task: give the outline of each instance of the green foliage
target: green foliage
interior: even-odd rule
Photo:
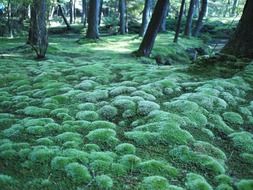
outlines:
[[[92,121],[98,120],[99,116],[96,112],[92,111],[81,111],[76,114],[76,118],[81,120]]]
[[[232,180],[231,177],[224,174],[221,174],[215,177],[215,181],[220,184],[222,183],[231,185],[232,184]]]
[[[211,190],[213,189],[211,185],[207,183],[207,182],[203,176],[193,173],[188,173],[186,179],[187,177],[187,180],[186,185],[189,190],[195,190],[199,189],[204,190]]]
[[[221,184],[217,186],[216,189],[217,190],[233,190],[233,187],[227,184]]]
[[[108,189],[111,189],[113,186],[113,182],[112,178],[107,175],[99,175],[101,176],[96,176],[95,181],[96,179],[96,183],[100,190],[101,189],[106,189],[104,190]]]
[[[126,167],[131,171],[141,162],[141,159],[138,157],[132,154],[127,154],[123,156],[122,156],[120,160],[119,161],[120,163]]]
[[[229,123],[242,125],[244,122],[243,118],[240,116],[240,114],[233,112],[225,112],[224,114],[223,112],[223,117],[225,121],[229,122]]]
[[[14,189],[15,183],[16,183],[14,178],[8,175],[2,174],[0,174],[0,188],[3,189],[9,190]]]
[[[77,106],[79,110],[94,111],[96,110],[96,105],[93,103],[84,103],[80,104]]]
[[[140,101],[138,104],[138,113],[141,115],[147,115],[151,112],[155,110],[159,110],[160,109],[160,105],[154,102],[148,101]]]
[[[118,139],[116,137],[116,132],[112,129],[96,129],[94,130],[89,132],[89,133],[86,137],[93,143],[104,144],[108,145],[112,145],[118,142]]]
[[[112,104],[114,105],[112,106],[114,106],[121,110],[132,110],[136,109],[136,106],[135,102],[131,101],[133,100],[125,99],[118,99],[114,100]]]
[[[246,179],[242,179],[244,180],[239,181],[236,185],[238,189],[239,190],[249,190],[253,189],[253,180],[251,179],[246,180],[248,179]]]
[[[70,132],[65,132],[63,133],[62,133],[58,135],[55,137],[57,141],[62,142],[71,141],[82,142],[82,135],[78,133]]]
[[[96,144],[85,144],[84,146],[84,150],[87,151],[100,151],[100,147]]]
[[[98,113],[102,118],[110,120],[116,117],[118,113],[118,112],[117,108],[114,107],[110,105],[106,105],[104,106],[98,110]]]
[[[233,142],[234,142],[234,146],[238,148],[238,149],[242,151],[251,152],[252,154],[253,150],[253,135],[251,133],[244,131],[242,132],[238,132],[230,134],[229,137],[232,138]]]
[[[68,149],[63,150],[62,156],[67,157],[68,157],[75,160],[76,161],[86,164],[89,162],[89,154],[86,152],[72,148],[68,148]]]
[[[114,129],[114,130],[116,129],[116,125],[113,123],[106,121],[94,121],[93,123],[92,121],[90,128],[91,126],[92,130],[97,129],[101,129],[99,128],[103,129],[101,128],[108,129]]]
[[[68,177],[70,177],[73,181],[75,183],[80,184],[84,184],[89,183],[89,182],[91,179],[92,178],[87,168],[87,167],[76,162],[74,162],[69,164],[65,167],[65,170]]]
[[[137,144],[142,145],[154,144],[158,138],[159,137],[159,133],[155,132],[151,132],[145,131],[147,132],[139,131],[131,131],[129,132],[125,132],[124,134],[127,138],[132,140],[136,142]]]
[[[29,159],[34,162],[45,163],[49,162],[54,155],[55,155],[55,151],[52,149],[50,149],[44,146],[38,146],[36,147],[31,151],[29,155]]]
[[[58,156],[57,156],[53,158],[51,162],[51,168],[54,170],[64,170],[65,166],[74,161],[73,160],[73,159],[68,157]]]
[[[127,143],[123,143],[118,145],[115,147],[116,152],[123,155],[126,154],[135,154],[136,150],[135,146],[131,144]]]
[[[169,185],[169,184],[166,178],[159,176],[148,176],[150,177],[145,177],[143,181],[142,180],[141,189],[144,190],[167,190]]]
[[[49,109],[41,108],[33,106],[29,106],[25,108],[24,107],[24,112],[26,115],[35,116],[47,116],[50,112],[50,110]]]

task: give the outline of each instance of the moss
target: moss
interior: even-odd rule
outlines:
[[[16,189],[14,188],[16,183],[15,179],[11,176],[3,174],[0,174],[0,188],[3,189],[9,190]]]
[[[151,132],[147,131],[146,132],[140,131],[132,131],[130,132],[125,132],[124,134],[127,138],[132,140],[136,142],[137,144],[142,145],[154,144],[158,138],[159,137],[159,133],[155,132]]]
[[[241,155],[240,153],[240,156],[243,160],[244,161],[249,164],[252,164],[253,166],[253,154],[246,153],[242,153]]]
[[[131,154],[127,154],[123,156],[122,156],[120,160],[119,161],[119,162],[131,171],[141,162],[141,159],[135,155]]]
[[[211,127],[216,129],[223,133],[228,134],[232,133],[234,130],[227,125],[223,120],[221,116],[212,114],[210,114],[209,117],[209,122]]]
[[[96,90],[92,92],[79,93],[81,94],[77,95],[77,98],[82,101],[93,102],[91,103],[96,103],[100,101],[108,99],[109,95],[108,91],[106,90]]]
[[[41,126],[31,126],[27,128],[26,127],[26,132],[29,134],[33,135],[37,135],[41,136],[46,133],[46,131],[45,127]]]
[[[83,103],[81,104],[80,104],[77,106],[79,110],[91,111],[95,111],[96,109],[96,105],[93,103]]]
[[[101,176],[96,176],[95,179],[97,185],[99,189],[105,189],[105,190],[107,189],[111,189],[113,186],[113,182],[112,178],[107,175],[99,175]]]
[[[85,80],[83,81],[74,87],[85,91],[94,89],[98,84],[98,83],[91,80]]]
[[[227,184],[222,184],[218,185],[215,189],[216,190],[233,190],[233,187]]]
[[[152,159],[153,160],[148,160],[140,163],[138,166],[138,167],[142,173],[149,175],[159,175],[168,177],[169,175],[170,177],[172,176],[174,177],[178,175],[178,171],[177,169],[173,167],[169,164],[163,161],[160,161]]]
[[[75,160],[76,161],[80,162],[84,164],[87,164],[89,161],[89,154],[86,152],[72,148],[68,148],[68,149],[63,150],[62,156],[67,157],[68,157]]]
[[[160,108],[160,107],[157,103],[149,101],[140,101],[138,104],[138,113],[141,115],[147,115],[151,112],[155,110],[159,110]]]
[[[15,160],[17,157],[17,152],[13,149],[6,149],[8,150],[4,150],[0,152],[0,158],[4,160]]]
[[[82,135],[78,133],[72,132],[65,132],[60,134],[55,137],[57,141],[62,142],[71,141],[82,142]]]
[[[118,112],[117,108],[114,107],[110,105],[106,105],[104,106],[98,110],[98,113],[102,118],[110,120],[116,117],[118,113]]]
[[[47,116],[50,112],[50,110],[49,109],[41,108],[33,106],[29,106],[25,108],[24,109],[24,114],[32,116],[41,116],[39,117]]]
[[[232,180],[230,176],[223,174],[221,174],[215,177],[215,181],[219,184],[223,184],[221,183],[226,184],[232,185],[230,184],[232,184]]]
[[[238,132],[230,134],[229,136],[232,140],[234,144],[234,146],[238,148],[239,150],[244,151],[251,153],[253,152],[253,135],[251,133],[244,131],[242,132]]]
[[[118,139],[116,137],[116,132],[112,129],[96,129],[94,130],[89,132],[89,134],[85,136],[90,140],[88,141],[90,141],[94,143],[101,144],[112,145],[118,142]]]
[[[50,137],[42,137],[44,138],[40,138],[36,140],[36,143],[39,145],[43,145],[47,146],[54,145],[53,139],[52,141]]]
[[[199,107],[197,103],[187,100],[176,100],[171,102],[166,102],[162,105],[164,105],[166,109],[167,110],[171,112],[183,113],[188,112],[195,112],[199,110]]]
[[[29,148],[23,148],[25,149],[21,149],[18,153],[18,156],[22,159],[27,160],[29,155],[31,151],[31,149]]]
[[[115,158],[116,155],[114,153],[107,151],[105,152],[91,152],[89,156],[89,159],[93,161],[94,160],[99,160],[112,163]]]
[[[67,113],[65,114],[69,113],[69,109],[65,108],[58,108],[53,110],[50,112],[50,116],[51,115],[55,117],[59,114],[62,113]]]
[[[168,188],[168,190],[185,190],[181,187],[180,187],[173,185],[169,185]]]
[[[151,94],[145,92],[140,90],[134,92],[130,95],[133,96],[139,96],[145,99],[146,100],[151,101],[155,101],[156,99],[156,97]]]
[[[109,96],[114,96],[112,97],[124,94],[128,94],[131,93],[137,89],[134,87],[120,86],[118,87],[117,87],[111,90],[109,94],[111,95]]]
[[[54,150],[48,148],[44,146],[39,146],[37,147],[36,147],[31,151],[29,155],[29,159],[34,162],[45,163],[49,162],[51,159],[55,154]]]
[[[114,106],[121,110],[132,110],[136,109],[136,105],[134,101],[127,99],[117,99],[113,101],[112,104]]]
[[[96,144],[85,144],[83,148],[85,151],[90,151],[88,152],[96,151],[100,151],[100,147]]]
[[[233,112],[226,112],[222,114],[223,117],[225,121],[226,121],[232,124],[237,124],[241,125],[245,122],[244,121],[240,114]]]
[[[131,144],[127,143],[123,143],[118,145],[115,147],[116,152],[123,155],[126,154],[135,154],[136,150],[135,146]]]
[[[238,189],[239,190],[249,190],[253,189],[253,180],[251,179],[242,179],[244,180],[240,180],[236,185]]]
[[[213,189],[211,185],[207,183],[207,182],[203,176],[193,173],[188,173],[186,178],[187,180],[186,185],[189,190],[195,190],[199,189],[204,190],[211,190]]]
[[[145,177],[141,184],[141,188],[139,189],[144,190],[167,190],[169,185],[169,184],[166,178],[165,178],[161,176],[148,176],[150,177]]]
[[[73,159],[68,157],[58,156],[54,157],[51,161],[51,168],[54,170],[64,170],[66,166],[67,165],[72,162],[73,162]]]
[[[89,183],[92,178],[88,170],[85,166],[78,163],[76,162],[72,162],[74,163],[71,163],[66,166],[65,165],[65,169],[67,176],[68,176],[77,184],[85,184]]]
[[[76,116],[77,119],[89,121],[94,121],[99,119],[99,115],[95,112],[93,111],[81,111],[77,113]]]
[[[212,157],[207,155],[201,155],[201,154],[197,156],[197,160],[195,162],[200,164],[203,169],[208,169],[213,172],[213,173],[217,175],[218,174],[223,174],[225,173],[225,169],[222,163],[223,162],[220,162]]]
[[[55,188],[53,184],[53,182],[48,179],[39,178],[35,178],[35,179],[28,181],[24,186],[25,189],[36,190],[36,189],[45,190],[51,189]]]
[[[101,128],[108,129],[114,129],[114,130],[116,129],[116,125],[114,123],[106,121],[96,121],[92,122],[90,127],[94,130],[95,129],[103,129]]]

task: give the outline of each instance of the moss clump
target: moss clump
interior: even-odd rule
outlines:
[[[155,101],[156,99],[156,97],[152,95],[141,90],[137,91],[136,91],[131,94],[131,96],[139,96],[145,99],[146,100],[151,101]]]
[[[135,154],[136,150],[135,146],[129,143],[124,143],[117,145],[115,148],[116,152],[123,155],[126,154]]]
[[[169,186],[169,184],[167,180],[167,179],[161,176],[148,176],[150,177],[145,177],[141,184],[141,190],[167,190]]]
[[[54,150],[48,148],[44,146],[37,146],[39,147],[35,147],[30,153],[29,156],[30,160],[34,162],[45,163],[49,162],[51,159],[55,154]]]
[[[227,125],[223,120],[221,116],[213,114],[210,114],[209,117],[209,123],[211,127],[216,129],[223,133],[228,134],[232,133],[234,130]]]
[[[125,132],[124,135],[129,139],[134,140],[137,144],[142,145],[155,144],[153,143],[157,142],[157,140],[159,137],[159,133],[155,132],[151,132],[147,131],[146,132],[140,131],[133,131],[129,132]]]
[[[134,87],[120,86],[118,87],[117,87],[111,90],[109,94],[114,97],[115,96],[121,95],[124,94],[128,94],[133,92],[137,89]]]
[[[52,141],[50,137],[42,137],[44,138],[40,138],[36,140],[36,142],[38,145],[42,145],[49,146],[54,145],[53,139]]]
[[[26,127],[26,131],[28,134],[35,135],[40,135],[40,136],[44,134],[45,132],[46,134],[46,130],[45,127],[41,126],[31,126],[27,128]]]
[[[118,161],[128,169],[131,171],[141,162],[141,159],[135,155],[129,154],[122,156],[120,160]]]
[[[95,121],[91,123],[91,126],[92,130],[97,129],[103,128],[106,129],[116,129],[116,125],[113,123],[106,121]]]
[[[8,175],[2,174],[0,174],[0,188],[4,190],[11,190],[16,188],[14,188],[16,183],[16,182],[14,178]]]
[[[99,115],[95,112],[93,111],[81,111],[77,113],[76,116],[77,119],[89,121],[94,121],[99,119]]]
[[[134,101],[128,99],[124,99],[118,98],[112,102],[112,105],[116,107],[122,111],[125,110],[134,110],[136,109],[136,105]]]
[[[98,110],[98,113],[102,118],[110,120],[116,117],[118,113],[118,112],[117,108],[114,107],[110,105],[106,105],[104,106]]]
[[[225,121],[226,121],[232,124],[237,124],[241,125],[245,122],[244,121],[240,114],[233,112],[226,112],[222,114],[223,117]]]
[[[83,103],[81,104],[80,104],[77,106],[79,110],[91,111],[95,111],[96,109],[96,105],[93,103]]]
[[[253,135],[251,133],[244,131],[242,132],[238,132],[230,134],[229,137],[232,138],[232,139],[234,143],[235,147],[237,147],[239,150],[244,151],[251,153],[253,152]]]
[[[74,87],[85,91],[94,89],[98,84],[99,83],[92,81],[94,80],[85,80],[83,81]]]
[[[99,175],[101,176],[96,176],[95,179],[97,185],[99,189],[106,189],[104,190],[111,189],[113,186],[113,182],[112,178],[107,175]]]
[[[24,109],[24,114],[31,116],[37,116],[41,117],[49,115],[50,111],[49,109],[41,108],[33,106],[29,106]]]
[[[94,160],[99,160],[112,163],[116,155],[112,152],[107,151],[105,152],[91,152],[89,156],[89,159],[93,161]]]
[[[88,92],[78,94],[77,97],[79,100],[84,101],[95,103],[99,102],[100,101],[108,99],[109,95],[108,91],[106,90],[96,90],[92,92],[90,92],[86,93]]]
[[[53,110],[50,112],[50,116],[51,115],[55,117],[59,114],[61,113],[65,113],[68,114],[69,113],[69,109],[65,108],[58,108]]]
[[[60,134],[55,137],[57,141],[61,142],[74,141],[78,142],[82,142],[82,135],[78,133],[72,132],[65,132]]]
[[[142,173],[150,175],[154,175],[171,176],[177,176],[178,172],[176,168],[173,167],[169,164],[165,162],[152,159],[152,160],[145,161],[140,163],[138,166],[138,167]]]
[[[238,189],[239,190],[252,190],[253,188],[253,180],[251,179],[244,179],[240,181],[236,184],[236,185]]]
[[[167,111],[168,110],[170,112],[182,113],[189,112],[195,112],[199,110],[199,107],[197,103],[187,100],[176,100],[171,102],[166,102],[162,105],[164,105]]]
[[[227,184],[222,184],[218,185],[215,189],[216,190],[233,190],[233,187]]]
[[[168,188],[168,190],[185,190],[183,188],[173,185],[169,185]]]
[[[160,109],[160,105],[157,104],[157,103],[150,101],[140,101],[138,104],[138,108],[137,112],[141,115],[147,115],[151,112],[155,110],[159,110]]]
[[[64,170],[65,166],[74,161],[73,160],[73,159],[68,157],[58,156],[57,156],[53,158],[51,162],[51,168],[54,170]]]
[[[100,151],[100,147],[96,144],[85,144],[83,148],[85,151],[90,151],[88,152],[96,151]]]
[[[253,154],[247,153],[243,153],[241,154],[240,155],[240,156],[243,160],[244,161],[248,163],[248,164],[252,164],[253,166]]]
[[[223,184],[221,183],[226,184],[230,184],[231,186],[232,182],[232,181],[231,177],[224,174],[221,174],[215,177],[215,181],[220,184]]]
[[[72,162],[74,163],[71,163],[66,166],[65,165],[65,169],[67,176],[71,177],[72,181],[78,184],[84,184],[89,183],[92,177],[91,176],[88,170],[85,166],[80,164],[76,162]]]
[[[118,142],[118,139],[116,137],[116,132],[112,129],[96,129],[94,130],[89,132],[89,134],[85,136],[90,140],[90,141],[94,143],[101,144],[112,145]]]
[[[213,190],[212,186],[209,184],[207,182],[203,176],[193,173],[188,173],[186,179],[187,177],[187,180],[186,185],[189,190],[195,190],[199,189],[204,190]]]
[[[53,183],[53,182],[48,179],[38,178],[36,178],[32,180],[27,182],[24,186],[25,189],[33,190],[37,190],[38,189],[43,190],[54,189],[55,187]]]

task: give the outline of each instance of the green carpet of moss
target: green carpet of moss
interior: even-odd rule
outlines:
[[[1,44],[2,52],[0,56],[0,189],[6,190],[35,189],[46,190],[63,189],[61,190],[102,189],[180,190],[184,189],[195,190],[233,190],[253,190],[253,129],[253,90],[253,62],[240,67],[226,68],[226,75],[223,76],[224,65],[216,63],[207,67],[200,64],[189,69],[189,61],[184,49],[204,45],[197,39],[182,39],[178,45],[172,44],[172,33],[159,35],[153,55],[171,56],[177,64],[168,66],[158,66],[153,59],[132,57],[131,52],[137,49],[140,39],[133,35],[105,37],[96,42],[84,40],[77,41],[79,37],[65,35],[51,37],[47,60],[35,61],[32,52],[24,46],[24,50],[9,48],[21,45],[22,39],[4,39]]]

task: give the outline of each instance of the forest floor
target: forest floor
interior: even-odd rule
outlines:
[[[69,35],[53,36],[49,38],[50,45],[46,59],[39,61],[33,60],[34,54],[23,47],[24,39],[1,39],[0,70],[0,190],[54,190],[119,189],[132,190],[136,189],[147,190],[214,190],[253,190],[253,63],[248,60],[225,56],[217,56],[207,60],[203,58],[191,65],[184,49],[203,46],[201,41],[194,39],[180,39],[178,46],[172,43],[173,34],[163,34],[158,37],[153,55],[157,56],[170,57],[169,65],[159,67],[154,59],[133,57],[131,53],[139,47],[140,39],[133,35],[105,37],[96,42],[84,40],[79,40],[77,36]]]

